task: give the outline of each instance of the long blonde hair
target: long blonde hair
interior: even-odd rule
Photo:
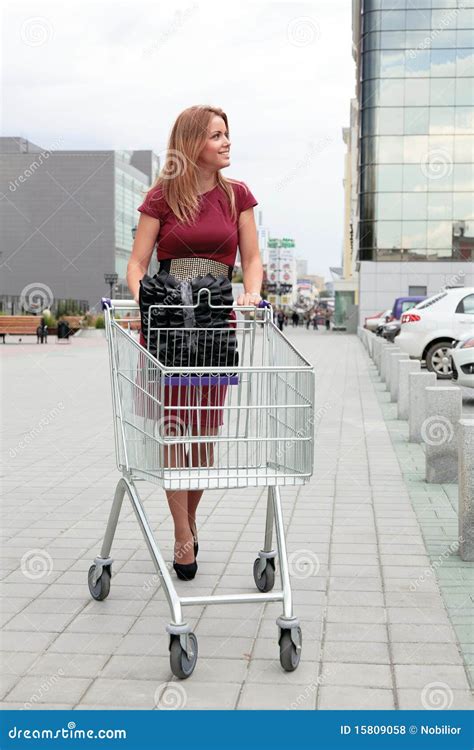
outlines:
[[[224,120],[227,132],[229,132],[227,115],[221,108],[204,105],[195,105],[186,109],[179,114],[174,124],[169,138],[165,162],[150,190],[158,186],[162,186],[164,198],[173,212],[181,223],[193,223],[200,209],[197,160],[208,136],[207,129],[213,115],[218,115]],[[236,220],[235,196],[231,185],[237,181],[226,178],[217,170],[217,183],[227,196],[232,220]]]

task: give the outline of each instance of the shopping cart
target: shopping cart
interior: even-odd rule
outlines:
[[[102,600],[109,595],[112,569],[111,548],[125,494],[129,497],[163,587],[171,612],[171,621],[168,626],[171,671],[179,678],[189,677],[197,664],[198,640],[183,616],[182,608],[191,605],[263,602],[283,602],[283,614],[276,619],[281,666],[288,672],[297,668],[301,656],[302,634],[298,619],[294,616],[280,493],[280,486],[305,484],[310,479],[313,469],[314,399],[314,371],[311,365],[275,326],[271,307],[234,307],[236,321],[212,328],[154,328],[152,307],[147,334],[147,348],[140,345],[136,330],[140,321],[138,305],[130,300],[103,300],[110,364],[116,457],[122,476],[118,482],[100,554],[89,569],[88,584],[93,599]],[[268,487],[264,541],[253,566],[253,577],[259,593],[199,596],[178,596],[168,566],[155,539],[136,487],[138,481],[149,481],[167,490],[260,487]],[[230,336],[237,345],[238,358],[217,367],[219,351],[229,347]],[[212,387],[225,388],[225,397],[213,405],[202,395]],[[170,386],[181,386],[185,395],[180,402],[169,403]],[[206,366],[195,356],[201,345],[214,353]],[[281,590],[273,591],[277,556],[279,560]],[[172,350],[174,366],[168,366],[164,360]],[[178,368],[175,360],[184,349],[186,353]],[[277,550],[272,545],[273,525],[276,531]],[[154,339],[157,357],[150,353]],[[215,428],[206,430],[206,418]],[[181,305],[180,309],[192,309],[193,305]]]

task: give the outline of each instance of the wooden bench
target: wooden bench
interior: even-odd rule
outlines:
[[[41,316],[18,315],[20,316],[0,316],[0,337],[3,337],[3,343],[5,343],[5,338],[7,334],[14,335],[37,335],[37,329],[41,322]]]
[[[75,332],[81,328],[81,323],[82,317],[80,316],[74,316],[70,315],[72,316],[61,316],[60,320],[65,320],[67,323],[70,329]]]

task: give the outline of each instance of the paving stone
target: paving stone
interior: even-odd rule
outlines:
[[[319,695],[318,708],[322,710],[390,710],[395,708],[393,694],[392,690],[361,687],[355,687],[329,686],[323,685],[320,689]]]
[[[7,697],[13,701],[24,701],[28,707],[39,706],[43,703],[60,702],[68,701],[73,702],[79,701],[81,697],[91,682],[91,679],[80,678],[76,676],[72,677],[66,677],[62,676],[57,672],[53,673],[23,677],[12,690]]]
[[[279,683],[274,685],[268,684],[263,687],[258,684],[245,684],[242,690],[237,708],[241,710],[307,710],[314,709],[315,705],[315,692],[305,684],[283,685]]]
[[[470,690],[466,676],[466,672],[463,666],[443,665],[437,664],[435,665],[395,665],[395,674],[398,687],[403,688],[408,688],[423,687],[429,683],[440,682],[447,683],[451,689],[461,689]]]
[[[315,341],[325,364],[324,372],[316,370],[316,410],[318,414],[315,475],[307,486],[281,488],[289,553],[314,553],[318,569],[306,576],[308,565],[292,570],[294,610],[303,628],[303,653],[299,668],[290,674],[280,669],[275,618],[282,613],[282,604],[190,607],[185,614],[198,636],[199,660],[192,678],[185,683],[185,708],[394,708],[393,674],[399,675],[400,706],[419,708],[419,681],[442,675],[452,690],[455,704],[467,703],[467,674],[460,648],[473,664],[472,604],[468,598],[472,585],[472,570],[458,561],[457,550],[444,554],[457,535],[457,487],[424,483],[424,454],[421,444],[408,444],[408,425],[396,419],[396,410],[358,338],[344,333],[329,334],[288,329],[289,339],[314,359]],[[181,683],[170,676],[167,625],[172,616],[130,504],[125,502],[113,547],[114,575],[110,596],[103,603],[91,600],[87,587],[87,570],[100,549],[117,479],[112,443],[104,441],[103,424],[111,415],[110,384],[95,373],[108,370],[105,341],[78,340],[67,350],[42,352],[42,367],[54,377],[44,379],[43,397],[57,400],[56,371],[63,366],[76,396],[70,404],[75,431],[70,433],[70,420],[51,425],[50,440],[60,442],[66,468],[51,455],[49,442],[38,443],[7,471],[2,520],[9,536],[3,541],[0,574],[5,597],[3,642],[6,697],[1,705],[22,707],[22,700],[10,697],[62,669],[66,695],[43,695],[42,708],[137,710],[156,707],[157,697],[173,702]],[[266,488],[205,492],[199,509],[200,567],[196,580],[178,587],[180,595],[202,595],[217,592],[255,592],[251,566],[263,542]],[[166,560],[172,560],[173,526],[163,490],[141,482],[140,491]],[[35,582],[25,578],[19,563],[26,550],[49,549],[54,564],[50,575]],[[5,434],[27,431],[42,411],[33,388],[26,391],[22,425],[16,410],[6,411]],[[27,349],[20,344],[5,366],[11,382],[31,377],[20,361]],[[69,692],[68,682],[87,685],[82,694]],[[326,682],[318,680],[330,666]]]

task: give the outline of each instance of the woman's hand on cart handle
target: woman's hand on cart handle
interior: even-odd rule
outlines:
[[[242,294],[237,298],[237,306],[246,306],[255,305],[257,308],[262,300],[262,298],[259,292],[246,292]]]

